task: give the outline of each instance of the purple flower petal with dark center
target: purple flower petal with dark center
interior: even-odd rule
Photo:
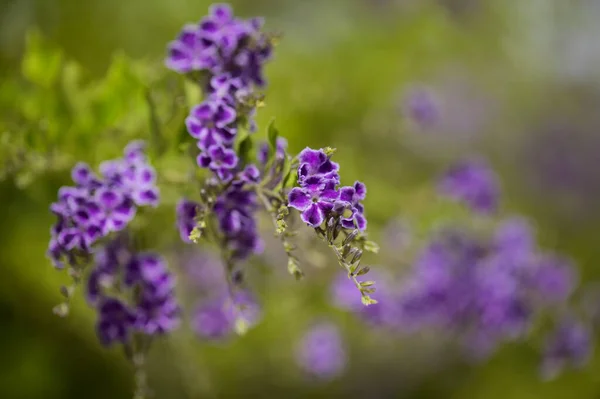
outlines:
[[[322,163],[326,161],[327,157],[323,151],[314,150],[307,147],[298,155],[298,157],[300,164],[306,164],[308,168],[316,170]]]
[[[159,200],[160,199],[158,190],[155,186],[147,189],[136,190],[133,194],[133,198],[135,202],[138,206],[150,206],[154,207],[158,206]]]
[[[324,212],[318,204],[313,203],[305,210],[301,214],[301,219],[306,223],[313,227],[319,227],[323,223],[324,219]]]
[[[234,122],[236,118],[236,113],[234,109],[223,104],[219,104],[214,115],[214,120],[215,126],[219,128],[223,128],[230,124]]]
[[[354,184],[354,188],[356,196],[357,196],[357,200],[361,200],[361,201],[365,199],[367,190],[366,191],[366,186],[363,182],[356,181]]]
[[[230,5],[225,3],[219,4],[214,4],[209,7],[209,12],[210,16],[214,18],[217,21],[222,24],[229,22],[233,19],[233,12]]]
[[[98,203],[102,208],[106,210],[110,210],[114,209],[124,201],[124,197],[122,193],[116,190],[108,189],[101,189],[96,192],[95,198]]]
[[[352,187],[342,187],[340,189],[339,200],[347,202],[352,204],[355,193],[356,193],[354,188]]]
[[[288,201],[290,206],[301,211],[305,210],[312,204],[312,200],[310,195],[306,193],[303,189],[296,187],[291,190],[288,195]]]
[[[334,324],[326,322],[314,326],[309,330],[299,343],[296,350],[296,359],[300,366],[307,372],[321,379],[328,380],[332,379],[340,375],[344,370],[347,362],[347,358],[342,344],[341,337],[337,328]]]

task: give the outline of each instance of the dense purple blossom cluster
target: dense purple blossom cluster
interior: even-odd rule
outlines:
[[[177,39],[169,45],[169,52],[166,63],[169,68],[181,73],[196,71],[206,72],[213,76],[230,75],[237,85],[234,89],[245,88],[252,84],[260,86],[265,85],[262,70],[264,62],[270,58],[272,47],[269,39],[261,30],[263,23],[261,18],[242,20],[234,17],[231,8],[226,4],[215,4],[210,7],[209,15],[201,20],[198,24],[185,26]],[[218,88],[223,90],[223,85]]]
[[[87,284],[87,297],[90,304],[96,307],[98,312],[97,333],[100,340],[105,346],[116,342],[127,343],[134,332],[151,336],[164,334],[176,328],[179,323],[179,308],[174,292],[175,281],[173,276],[168,270],[164,259],[154,253],[146,252],[133,253],[127,246],[122,237],[118,237],[99,250],[95,255],[95,264]]]
[[[144,142],[136,141],[129,144],[125,149],[123,158],[104,162],[100,166],[100,176],[96,175],[87,164],[79,163],[72,169],[72,176],[75,186],[62,187],[58,194],[58,200],[49,207],[59,220],[52,228],[48,254],[56,267],[60,268],[64,267],[64,258],[70,264],[74,264],[76,255],[90,254],[92,244],[111,233],[123,230],[134,217],[138,206],[158,206],[159,193],[156,183],[156,175],[154,169],[148,162],[144,153]]]
[[[338,329],[333,323],[325,322],[321,322],[310,329],[304,336],[297,345],[296,352],[296,361],[303,370],[311,375],[323,380],[330,380],[338,376],[344,371],[347,362],[347,358],[340,333]]]
[[[253,254],[261,252],[264,244],[258,233],[258,228],[255,213],[258,208],[256,195],[253,191],[244,188],[244,184],[258,178],[258,172],[254,165],[249,165],[239,176],[216,200],[212,210],[217,219],[222,238],[223,247],[230,252],[233,259],[244,259]],[[197,223],[195,219],[202,205],[196,202],[181,198],[177,206],[177,225],[183,242],[190,242],[190,234]]]
[[[439,188],[440,192],[445,195],[458,201],[462,201],[472,210],[479,213],[488,214],[497,211],[500,192],[498,180],[496,175],[483,160],[477,159],[469,159],[457,163],[448,169],[440,181]]]
[[[306,148],[299,154],[298,179],[299,186],[292,189],[288,196],[289,206],[301,211],[301,218],[308,226],[318,227],[333,214],[341,215],[341,225],[347,229],[358,229],[363,232],[366,228],[367,223],[364,213],[364,208],[361,202],[366,196],[366,187],[363,183],[356,181],[353,186],[339,186],[340,178],[338,173],[339,165],[331,160],[324,150],[317,150]]]
[[[181,73],[196,71],[203,72],[207,83],[203,88],[206,95],[205,101],[193,108],[186,121],[189,134],[198,140],[198,146],[202,152],[198,158],[199,166],[210,169],[223,181],[229,181],[233,176],[239,160],[232,147],[238,132],[238,126],[243,119],[250,120],[253,110],[240,114],[242,106],[253,93],[255,86],[260,87],[264,86],[263,69],[264,65],[271,55],[272,49],[271,40],[261,31],[263,23],[261,19],[242,20],[234,17],[231,8],[227,5],[213,5],[210,9],[210,15],[201,20],[199,24],[186,26],[175,41],[170,44],[166,63],[169,68]]]
[[[403,319],[409,321],[409,325],[421,327],[438,327],[453,331],[463,336],[473,355],[486,356],[502,341],[517,339],[523,337],[539,314],[567,301],[576,284],[575,270],[567,260],[542,252],[535,247],[532,232],[521,219],[507,220],[499,226],[492,240],[485,240],[461,230],[444,230],[432,239],[417,258],[411,276],[407,279],[401,305]]]
[[[399,282],[379,269],[374,279],[380,282],[376,296],[378,303],[364,308],[354,294],[354,285],[343,272],[332,282],[332,303],[337,307],[355,313],[371,325],[383,327],[394,332],[414,333],[427,329],[441,329],[460,339],[472,357],[481,358],[489,356],[501,343],[523,339],[543,314],[558,321],[556,330],[548,336],[543,352],[542,374],[549,379],[568,366],[581,367],[588,359],[592,350],[591,329],[574,317],[567,318],[561,313],[570,307],[578,281],[575,267],[568,259],[538,249],[532,228],[525,219],[511,218],[500,223],[490,238],[466,230],[446,228],[438,232],[419,253],[409,274]]]
[[[252,131],[254,107],[250,105],[255,88],[264,86],[263,69],[265,63],[271,56],[271,41],[261,30],[263,24],[261,19],[242,20],[234,17],[229,5],[215,5],[210,8],[210,14],[196,25],[189,25],[184,28],[178,39],[171,43],[166,63],[169,68],[181,73],[197,71],[204,74],[199,80],[205,93],[205,101],[193,108],[186,120],[187,131],[197,142],[197,146],[201,151],[197,159],[198,165],[214,173],[215,182],[228,186],[226,190],[217,197],[212,210],[217,217],[226,248],[233,252],[233,257],[240,259],[261,251],[263,243],[258,236],[254,213],[257,208],[257,197],[244,185],[256,183],[260,177],[260,171],[254,164],[243,165],[233,147],[240,127],[244,123],[249,123]],[[200,204],[182,199],[177,208],[178,227],[183,241],[190,242],[189,235],[196,225],[196,218]]]

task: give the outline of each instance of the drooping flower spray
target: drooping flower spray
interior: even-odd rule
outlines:
[[[72,169],[72,176],[75,186],[63,187],[59,190],[59,199],[49,207],[57,217],[57,222],[51,230],[52,236],[49,244],[48,255],[57,269],[67,268],[74,284],[61,287],[61,292],[67,301],[54,308],[55,313],[64,317],[69,313],[69,302],[78,286],[84,281],[88,302],[97,312],[96,332],[100,341],[105,346],[121,344],[136,373],[136,397],[144,397],[147,391],[144,368],[145,357],[153,339],[175,329],[179,323],[179,306],[174,295],[174,278],[169,271],[163,258],[152,252],[140,251],[133,244],[128,226],[135,216],[138,208],[146,206],[157,207],[159,202],[159,193],[156,183],[156,174],[146,157],[143,142],[137,141],[129,144],[125,149],[123,158],[102,162],[99,176],[86,164],[80,162]]]
[[[184,27],[178,38],[169,45],[166,65],[174,71],[185,74],[201,87],[205,100],[192,108],[186,122],[187,129],[199,149],[197,165],[209,172],[196,199],[183,198],[177,206],[177,223],[183,242],[198,242],[202,237],[220,248],[228,279],[230,300],[234,302],[244,278],[238,263],[262,251],[263,245],[257,231],[257,211],[262,207],[270,214],[275,230],[288,256],[288,270],[298,278],[303,276],[291,237],[295,234],[288,230],[289,207],[301,211],[301,219],[321,236],[334,251],[338,260],[359,289],[366,305],[374,302],[368,294],[374,291],[373,282],[361,282],[356,279],[370,269],[358,267],[363,250],[377,248],[365,237],[366,219],[362,202],[366,193],[365,185],[359,182],[347,187],[340,187],[339,165],[331,160],[334,149],[316,150],[306,149],[294,157],[287,153],[287,141],[281,137],[273,122],[267,128],[268,142],[260,145],[256,154],[250,152],[254,146],[252,135],[257,128],[252,118],[263,97],[260,91],[266,84],[263,74],[264,65],[271,58],[275,37],[263,32],[263,21],[257,18],[246,20],[235,18],[228,5],[213,5],[209,13],[199,24]],[[242,333],[248,323],[244,323],[243,309],[238,309],[236,325]]]

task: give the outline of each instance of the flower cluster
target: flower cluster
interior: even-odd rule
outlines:
[[[128,343],[132,333],[136,332],[149,336],[160,335],[175,329],[179,323],[179,309],[174,292],[175,279],[168,270],[164,259],[154,253],[146,252],[135,253],[129,249],[123,237],[118,237],[108,243],[95,254],[95,263],[87,284],[87,297],[90,304],[96,307],[98,312],[97,333],[100,340],[105,346],[117,342]]]
[[[260,253],[263,248],[263,242],[259,235],[257,223],[254,215],[258,207],[256,195],[253,191],[244,187],[246,183],[258,179],[258,170],[252,165],[245,169],[233,183],[216,198],[212,207],[212,211],[216,217],[220,233],[219,240],[225,250],[229,252],[232,259],[242,260],[255,253]],[[181,238],[185,242],[191,242],[190,235],[197,224],[196,218],[203,207],[200,203],[183,199],[178,204],[176,209],[177,217],[177,224]]]
[[[213,76],[219,76],[223,74],[229,74],[235,81],[229,84],[236,84],[236,89],[245,88],[250,84],[265,85],[262,70],[264,62],[269,59],[272,51],[270,40],[261,31],[263,20],[259,18],[244,20],[235,18],[230,7],[225,4],[216,4],[210,7],[208,16],[204,18],[196,25],[189,25],[185,26],[177,39],[170,44],[166,64],[169,68],[181,73],[196,71],[206,72]],[[227,86],[222,85],[213,89],[222,91]]]
[[[200,71],[207,83],[200,83],[206,95],[206,100],[192,109],[185,123],[190,135],[197,140],[201,152],[197,160],[199,167],[210,169],[222,181],[228,181],[234,176],[239,160],[232,147],[238,132],[239,125],[244,121],[249,122],[253,131],[252,116],[254,112],[252,101],[254,86],[264,87],[263,69],[265,62],[270,58],[272,50],[271,40],[261,31],[263,23],[261,19],[242,20],[234,18],[231,8],[226,5],[213,5],[210,10],[210,14],[197,25],[189,25],[184,28],[178,39],[171,43],[166,63],[169,68],[181,73]]]
[[[200,337],[210,339],[226,339],[239,328],[247,329],[257,324],[261,316],[260,306],[252,294],[247,290],[240,290],[231,295],[228,291],[227,277],[223,263],[208,252],[195,252],[188,254],[183,261],[184,271],[187,277],[188,287],[193,293],[194,299],[197,303],[191,322],[192,328]]]
[[[552,379],[565,367],[571,365],[579,369],[586,364],[590,357],[592,352],[592,331],[582,323],[571,317],[564,317],[558,324],[555,330],[547,337],[544,348],[541,370],[542,376],[546,379]]]
[[[215,202],[213,210],[218,220],[220,229],[223,234],[225,248],[230,252],[233,259],[244,259],[253,254],[262,252],[263,246],[263,242],[258,233],[258,229],[257,222],[254,215],[258,208],[256,195],[252,190],[243,189],[243,179],[239,185],[234,184],[219,196]]]
[[[486,240],[461,230],[445,230],[439,233],[423,250],[416,260],[412,274],[406,282],[401,301],[401,307],[405,320],[412,320],[411,326],[446,328],[465,337],[470,350],[477,356],[486,356],[502,341],[517,339],[524,336],[537,316],[544,310],[552,310],[555,306],[566,302],[576,284],[575,271],[569,262],[559,257],[542,252],[535,247],[531,231],[521,219],[507,220],[497,228],[494,238]]]
[[[456,200],[464,202],[469,208],[475,212],[486,214],[492,213],[496,211],[498,207],[499,193],[499,185],[497,177],[484,161],[477,159],[472,159],[459,162],[449,168],[441,180],[439,185],[440,193]]]
[[[347,358],[340,334],[337,327],[333,323],[325,322],[321,322],[311,328],[299,342],[296,349],[296,361],[302,369],[311,375],[323,380],[330,380],[338,376],[344,371],[347,362]]]
[[[271,54],[271,41],[261,30],[263,22],[259,19],[243,20],[234,18],[231,8],[226,5],[215,5],[210,8],[210,14],[197,25],[186,26],[177,40],[170,44],[167,66],[181,74],[196,71],[204,73],[199,82],[205,94],[205,101],[193,108],[186,120],[187,129],[201,151],[197,158],[198,165],[213,172],[215,185],[221,184],[224,188],[222,192],[217,192],[209,205],[210,211],[216,215],[222,238],[224,249],[231,251],[233,258],[242,259],[261,250],[262,242],[258,236],[254,213],[257,207],[256,195],[245,186],[259,181],[260,170],[253,164],[244,164],[234,149],[239,127],[245,122],[252,124],[254,88],[264,86],[263,67]],[[181,237],[186,242],[190,241],[189,235],[197,224],[196,217],[202,208],[201,204],[183,199],[177,206],[178,224]]]
[[[352,186],[339,187],[340,178],[338,173],[339,165],[331,160],[329,155],[323,150],[314,150],[306,147],[299,155],[298,178],[299,187],[292,188],[288,196],[289,206],[301,211],[301,218],[308,225],[317,228],[333,214],[340,215],[342,228],[351,229],[358,229],[364,232],[367,223],[364,213],[364,208],[361,202],[366,197],[366,188],[364,184],[358,181]]]
[[[193,316],[192,326],[198,335],[205,338],[214,339],[222,339],[226,338],[239,329],[244,330],[257,324],[261,316],[261,310],[258,304],[252,295],[247,291],[239,291],[232,296],[227,295],[223,295],[201,303],[197,308]]]
[[[100,176],[96,175],[87,164],[79,163],[72,169],[72,176],[75,186],[62,187],[58,194],[58,200],[49,207],[59,220],[51,229],[52,236],[49,245],[48,254],[56,267],[64,267],[63,259],[67,258],[69,264],[74,264],[76,254],[90,254],[92,244],[111,233],[123,230],[135,215],[138,206],[158,206],[159,192],[156,186],[156,177],[154,169],[148,162],[144,153],[144,142],[135,141],[129,144],[125,149],[123,158],[104,162],[100,166]]]

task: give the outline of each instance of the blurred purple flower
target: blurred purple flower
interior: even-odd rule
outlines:
[[[176,215],[177,225],[180,235],[182,241],[187,243],[191,243],[190,237],[191,231],[195,228],[197,223],[195,219],[197,217],[199,210],[201,206],[199,203],[182,198],[177,204],[176,209]]]
[[[97,330],[100,341],[106,346],[116,342],[126,343],[133,331],[148,335],[161,335],[178,328],[180,311],[174,293],[175,281],[173,276],[168,270],[164,259],[153,253],[145,252],[135,253],[130,250],[125,236],[121,236],[109,242],[96,253],[94,266],[87,284],[87,297],[89,303],[97,308],[98,313]],[[129,302],[119,298],[132,298]]]
[[[567,302],[576,284],[575,271],[571,264],[561,259],[542,252],[536,248],[530,228],[523,219],[509,219],[498,226],[491,240],[465,230],[442,230],[427,244],[415,261],[412,272],[404,283],[399,301],[402,322],[398,325],[406,331],[430,327],[443,329],[452,332],[461,338],[469,350],[470,354],[480,358],[488,356],[500,343],[522,338],[539,315]]]
[[[410,90],[405,96],[403,107],[404,114],[416,125],[424,129],[432,127],[439,123],[441,115],[440,106],[437,102],[437,100],[432,92],[421,88]]]
[[[308,373],[322,380],[330,380],[335,378],[342,374],[347,364],[347,359],[340,334],[335,324],[323,322],[312,327],[304,336],[297,345],[296,350],[296,359],[300,367]]]
[[[561,320],[556,329],[546,340],[541,368],[541,374],[546,379],[554,379],[565,368],[569,366],[580,368],[584,366],[590,358],[593,348],[591,333],[589,329],[581,323],[568,317],[567,319]]]
[[[461,201],[468,205],[473,211],[486,214],[492,213],[497,210],[499,201],[500,191],[498,179],[496,175],[483,160],[472,159],[459,162],[450,167],[443,176],[439,184],[439,189],[442,194],[456,200]]]
[[[167,67],[180,73],[199,71],[207,72],[213,76],[226,73],[240,81],[240,86],[247,87],[252,84],[264,86],[263,70],[264,64],[271,57],[272,47],[270,39],[262,31],[262,20],[257,18],[246,20],[236,19],[229,5],[223,4],[211,5],[208,16],[204,18],[196,25],[186,25],[176,40],[170,43],[166,63]]]
[[[195,312],[192,322],[192,326],[198,335],[204,338],[213,339],[223,339],[228,337],[235,332],[236,327],[236,323],[243,323],[245,329],[257,324],[261,317],[261,310],[259,305],[251,294],[246,291],[239,291],[232,298],[227,295],[221,295],[207,301],[202,301],[198,306]]]
[[[125,147],[123,158],[104,162],[100,165],[101,176],[96,175],[87,164],[79,163],[72,168],[72,178],[76,185],[72,187],[63,187],[59,190],[57,202],[51,204],[50,209],[57,217],[58,221],[51,229],[51,238],[47,254],[56,267],[63,268],[65,257],[70,263],[74,255],[73,251],[81,253],[92,253],[91,246],[101,238],[124,229],[135,215],[138,206],[158,206],[159,192],[156,183],[155,171],[146,159],[143,142],[135,141]]]

